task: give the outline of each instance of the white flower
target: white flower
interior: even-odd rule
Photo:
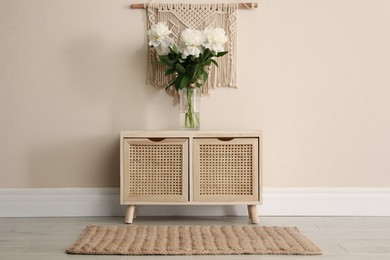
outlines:
[[[187,56],[192,55],[196,57],[198,57],[202,50],[202,45],[205,39],[203,34],[201,31],[192,29],[187,29],[182,32],[181,37],[181,45],[180,50],[182,53],[182,58],[186,60]]]
[[[161,42],[161,44],[159,46],[155,47],[156,51],[158,55],[167,55],[170,51],[170,47],[174,44],[173,40],[171,41],[165,41]]]
[[[182,55],[182,59],[186,59],[187,57],[191,55],[195,57],[199,57],[199,55],[201,52],[200,48],[196,46],[188,46],[186,47],[181,49]]]
[[[169,51],[169,47],[173,45],[174,43],[173,39],[169,36],[172,32],[166,25],[166,24],[161,22],[154,25],[153,24],[151,28],[148,32],[149,40],[149,46],[152,46],[157,48],[157,52],[161,51],[162,52]]]
[[[210,28],[206,28],[203,32],[205,38],[205,42],[203,44],[204,47],[209,49],[212,51],[216,52],[220,52],[224,51],[223,44],[228,41],[227,40],[227,36],[225,35],[225,31],[221,28],[212,28],[208,27]]]

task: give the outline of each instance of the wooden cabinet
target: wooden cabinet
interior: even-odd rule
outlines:
[[[136,206],[141,205],[225,205],[244,204],[248,206],[248,212],[253,224],[258,222],[256,207],[261,201],[261,131],[255,131],[122,131],[121,136],[121,204],[128,206],[125,222],[132,223]]]

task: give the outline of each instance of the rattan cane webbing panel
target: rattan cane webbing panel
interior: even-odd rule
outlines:
[[[200,173],[199,171],[200,187],[200,195],[253,195],[253,172],[252,151],[253,149],[251,144],[222,144],[220,145],[200,145],[199,163]]]
[[[129,194],[132,195],[182,195],[182,149],[181,145],[129,145],[130,174],[129,177],[130,181]]]
[[[127,153],[128,166],[127,173],[127,194],[129,198],[138,201],[142,201],[155,200],[159,198],[165,198],[169,196],[171,198],[185,198],[184,190],[184,183],[183,174],[188,174],[184,168],[188,167],[186,159],[188,155],[184,151],[183,143],[168,141],[157,143],[147,141],[143,142],[136,141],[128,141]]]

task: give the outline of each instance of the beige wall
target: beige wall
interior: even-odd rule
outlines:
[[[262,129],[264,138],[264,187],[325,186],[390,187],[390,63],[390,15],[390,0],[262,0],[259,10],[239,12],[238,52],[238,89],[220,88],[202,100],[202,129]],[[127,9],[132,1],[116,0],[0,0],[0,187],[92,187],[119,186],[119,130],[142,130],[178,129],[178,109],[171,98],[162,91],[145,84],[146,62],[145,11]]]

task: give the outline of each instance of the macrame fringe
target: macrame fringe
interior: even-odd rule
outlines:
[[[202,88],[202,94],[209,94],[210,90],[217,87],[237,87],[236,78],[236,43],[237,15],[238,3],[198,4],[188,4],[180,3],[172,4],[150,3],[147,9],[148,25],[148,30],[155,24],[159,22],[165,22],[172,31],[174,39],[177,43],[182,31],[187,28],[202,30],[208,27],[218,27],[224,29],[228,37],[228,41],[225,45],[225,50],[227,50],[228,54],[218,58],[217,61],[219,66],[209,66],[208,70],[209,74],[209,78]],[[164,66],[157,64],[157,57],[153,48],[149,48],[148,55],[147,83],[159,87],[166,87],[171,78],[166,76]],[[166,90],[171,94],[175,93],[174,86]]]

